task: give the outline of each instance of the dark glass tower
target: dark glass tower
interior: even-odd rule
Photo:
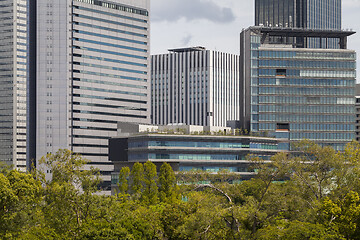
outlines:
[[[255,26],[278,27],[284,27],[301,28],[323,30],[341,30],[341,0],[255,0]],[[318,39],[312,39],[308,38],[307,43],[308,47],[315,48],[339,48],[339,43],[332,40],[327,41]]]
[[[255,25],[258,26],[260,25],[269,26],[306,28],[329,30],[333,29],[337,30],[341,30],[341,0],[255,0]]]

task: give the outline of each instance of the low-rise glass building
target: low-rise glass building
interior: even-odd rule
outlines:
[[[289,149],[289,145],[285,142],[275,138],[266,137],[244,136],[236,135],[235,131],[228,128],[218,131],[207,130],[202,126],[203,131],[182,131],[186,126],[179,126],[174,130],[157,129],[155,132],[153,127],[149,126],[143,133],[136,132],[130,133],[129,128],[125,127],[126,134],[122,129],[117,138],[113,138],[109,140],[109,158],[114,164],[115,170],[112,177],[113,183],[116,183],[121,168],[127,166],[131,168],[135,162],[143,162],[150,161],[154,163],[159,167],[165,162],[169,163],[173,167],[174,171],[179,171],[202,170],[212,172],[216,172],[223,170],[239,174],[241,179],[249,179],[253,174],[249,168],[250,162],[246,156],[253,155],[268,161],[274,155],[279,152],[285,152]]]

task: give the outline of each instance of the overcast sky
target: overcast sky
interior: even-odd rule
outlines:
[[[242,29],[254,25],[254,0],[151,0],[151,16],[152,20],[151,29],[151,54],[167,53],[167,49],[180,47],[197,46],[203,46],[209,49],[222,51],[237,54],[239,53],[239,35]],[[348,39],[348,48],[356,50],[360,55],[360,0],[343,0],[343,20],[342,24],[344,29],[352,29],[359,32]],[[357,69],[360,69],[360,62],[359,60]]]

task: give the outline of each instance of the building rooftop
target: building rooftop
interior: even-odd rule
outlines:
[[[172,49],[168,49],[169,52],[175,52],[179,53],[186,52],[201,51],[205,51],[206,49],[206,48],[201,46],[197,46],[195,47],[182,48]]]
[[[347,49],[347,38],[357,32],[350,30],[332,30],[310,29],[300,28],[278,27],[252,26],[247,29],[262,35],[261,43],[264,43],[267,37],[290,37],[313,38],[320,38],[327,39],[336,38],[340,40],[340,49]]]

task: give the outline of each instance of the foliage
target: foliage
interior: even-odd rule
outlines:
[[[122,169],[119,176],[119,194],[112,196],[98,196],[99,175],[96,169],[86,169],[87,160],[66,150],[45,156],[41,161],[43,169],[52,174],[45,174],[39,170],[31,173],[23,173],[9,169],[3,171],[0,175],[0,239],[177,239],[257,239],[261,240],[280,239],[320,239],[324,240],[339,239],[360,239],[360,145],[354,141],[342,152],[337,152],[328,147],[321,147],[306,140],[294,145],[296,152],[289,154],[282,153],[275,156],[269,162],[250,155],[255,177],[250,180],[235,183],[238,175],[224,171],[214,174],[208,172],[196,171],[175,174],[169,164],[164,163],[157,172],[156,166],[151,162],[134,164],[131,170],[127,168]]]

